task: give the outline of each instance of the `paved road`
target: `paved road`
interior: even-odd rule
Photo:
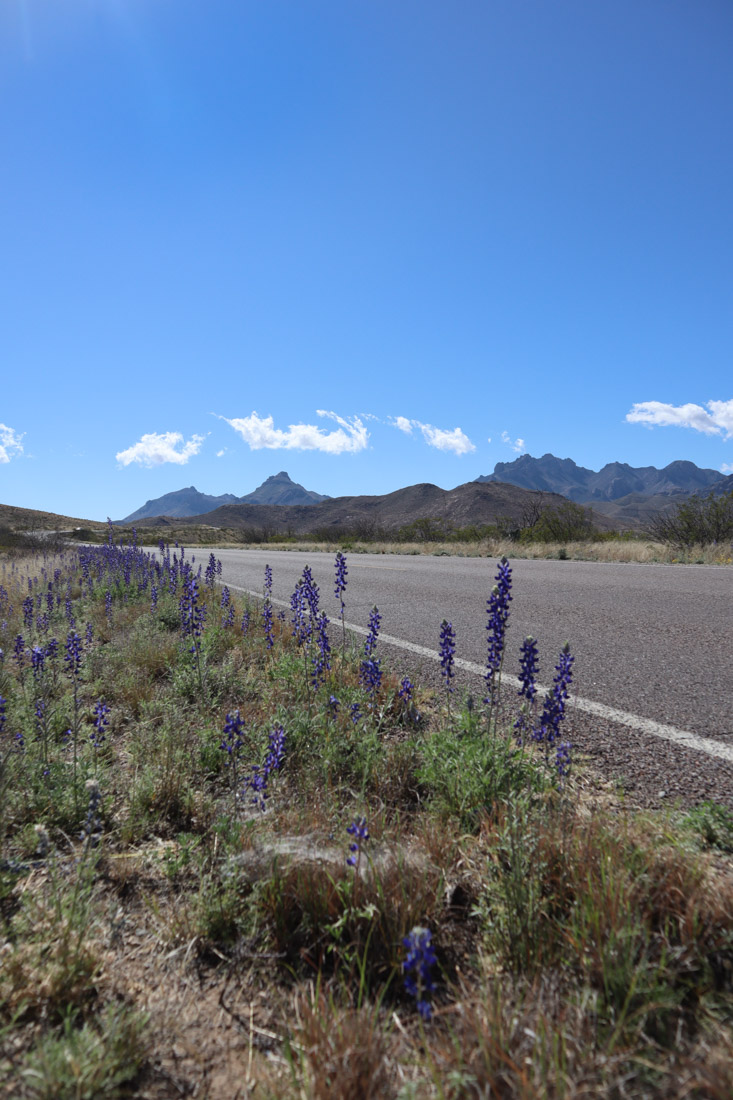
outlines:
[[[595,757],[605,773],[623,777],[630,789],[639,786],[641,801],[652,802],[661,789],[684,801],[718,796],[733,804],[733,571],[723,567],[646,565],[518,560],[512,562],[514,584],[506,670],[517,672],[520,641],[529,633],[539,640],[542,682],[550,682],[558,649],[568,640],[576,657],[573,695],[717,742],[730,759],[711,759],[703,753],[660,742],[640,728],[622,727],[600,717],[575,726],[572,737]],[[382,633],[437,651],[440,622],[447,617],[457,633],[457,656],[484,666],[486,651],[486,605],[497,563],[489,559],[448,557],[353,554],[348,557],[348,585],[345,597],[347,622],[366,625],[370,608],[376,604],[382,615]],[[333,556],[310,552],[220,550],[223,582],[261,594],[266,562],[273,566],[274,597],[287,602],[305,564],[309,564],[321,589],[322,605],[332,619],[339,614],[333,591]],[[415,656],[395,648],[390,655],[393,668],[415,668]]]

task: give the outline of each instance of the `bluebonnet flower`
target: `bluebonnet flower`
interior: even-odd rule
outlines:
[[[222,589],[221,596],[221,608],[224,609],[228,608],[230,601],[230,592],[229,587],[225,585]]]
[[[273,621],[272,606],[268,599],[266,599],[262,610],[262,617],[264,630],[266,638],[266,647],[269,651],[274,646],[273,625]]]
[[[41,646],[34,646],[31,651],[31,663],[34,679],[38,680],[42,675],[44,671],[46,652]]]
[[[350,855],[345,859],[348,866],[357,867],[361,857],[361,851],[363,843],[370,838],[365,817],[361,817],[355,819],[347,828],[346,832],[354,838],[349,846]]]
[[[273,581],[272,570],[268,563],[265,567],[264,594],[264,599],[271,599],[272,595],[272,589]]]
[[[33,621],[33,612],[34,608],[33,599],[31,596],[27,596],[23,601],[23,618],[27,630],[31,630]]]
[[[108,716],[110,712],[110,708],[100,699],[95,706],[93,711],[94,717],[94,727],[93,731],[90,735],[90,742],[96,750],[105,742],[105,732],[108,726]]]
[[[292,613],[291,622],[292,628],[292,635],[299,646],[307,643],[312,631],[310,618],[306,616],[307,597],[304,580],[300,578],[291,597],[290,605]]]
[[[353,725],[356,726],[361,718],[362,716],[360,705],[358,702],[350,704],[350,717]]]
[[[446,620],[442,621],[440,633],[440,652],[441,674],[444,677],[448,693],[454,691],[451,682],[454,675],[455,637],[455,633],[451,623]]]
[[[76,624],[76,620],[73,611],[72,602],[70,596],[67,595],[65,602],[65,612],[69,627],[73,630]]]
[[[112,595],[110,590],[105,591],[105,615],[108,621],[110,620],[112,615]]]
[[[92,779],[87,781],[85,785],[88,795],[88,803],[87,812],[80,836],[81,840],[87,843],[89,847],[96,847],[101,837],[102,827],[99,812],[101,801],[101,791],[97,779]]]
[[[153,582],[151,585],[151,599],[150,608],[152,614],[157,608],[159,593],[157,585]]]
[[[80,637],[73,629],[67,636],[64,661],[67,673],[76,679],[81,669],[82,655],[82,642]]]
[[[403,965],[405,988],[408,994],[416,999],[416,1008],[423,1020],[428,1021],[432,1015],[432,1008],[428,998],[435,988],[431,972],[436,960],[430,930],[416,925],[402,942],[408,953]]]
[[[228,610],[227,615],[224,621],[223,625],[228,628],[232,626],[234,622],[234,616],[235,612],[233,604],[230,604]]]
[[[327,705],[330,717],[334,719],[337,716],[340,705],[338,698],[333,695],[330,695]]]
[[[404,676],[401,681],[398,693],[399,698],[409,702],[413,699],[414,686],[408,677]]]
[[[517,737],[521,743],[523,733],[530,723],[528,717],[533,708],[537,692],[536,679],[539,670],[537,644],[536,640],[529,635],[522,644],[520,651],[520,672],[519,676],[520,684],[518,695],[524,699],[519,716],[514,724]]]
[[[347,575],[348,573],[345,555],[340,551],[336,553],[335,568],[335,587],[334,594],[340,601],[343,614],[344,605],[343,594],[347,585]]]
[[[552,687],[545,698],[538,726],[534,732],[534,739],[548,746],[554,745],[558,738],[560,723],[564,719],[566,704],[572,679],[572,666],[575,658],[570,654],[569,643],[566,642],[561,651],[556,669]]]
[[[205,573],[205,584],[213,590],[217,573],[217,562],[215,556],[212,551],[209,558]]]
[[[248,632],[250,620],[250,613],[248,609],[244,609],[242,617],[241,626],[241,632],[243,636],[246,636]]]
[[[25,642],[22,635],[18,634],[15,640],[13,650],[14,660],[15,658],[19,671],[21,674],[25,664],[26,650]]]
[[[507,625],[509,614],[509,604],[512,600],[511,591],[511,567],[504,556],[499,563],[494,585],[487,604],[488,623],[486,628],[488,633],[488,648],[486,681],[488,686],[488,691],[485,703],[492,705],[498,701],[499,679],[505,647]]]
[[[6,712],[7,700],[0,695],[0,732],[1,734],[5,726],[6,716]]]
[[[326,612],[322,612],[317,622],[317,649],[313,657],[313,675],[312,680],[315,691],[324,680],[326,671],[331,670],[330,657],[331,648],[327,629],[329,622]]]
[[[86,626],[85,637],[85,642],[87,646],[91,646],[93,642],[93,627],[91,622],[87,622]]]
[[[280,769],[284,760],[286,737],[284,728],[277,724],[269,734],[268,753],[262,766],[254,765],[250,773],[245,779],[242,792],[243,796],[248,789],[253,792],[252,803],[264,812],[266,808],[266,801],[269,795],[268,786],[272,772]]]
[[[561,742],[557,747],[555,759],[555,766],[558,776],[561,781],[569,774],[571,766],[572,760],[571,754],[572,746],[569,742]]]
[[[360,670],[360,680],[369,693],[376,693],[381,685],[382,673],[379,659],[372,657],[377,643],[381,619],[381,615],[375,605],[370,613],[367,636],[364,647],[364,658],[361,663]]]
[[[225,766],[236,765],[236,759],[237,755],[241,750],[244,744],[242,736],[244,728],[244,721],[241,717],[239,709],[233,714],[227,712],[224,730],[224,738],[219,747],[228,754],[225,762]]]
[[[197,580],[191,576],[184,586],[184,593],[181,597],[179,605],[182,631],[184,638],[188,637],[192,639],[191,653],[196,653],[198,649],[198,644],[202,634],[206,617],[206,606],[198,603],[199,594]]]

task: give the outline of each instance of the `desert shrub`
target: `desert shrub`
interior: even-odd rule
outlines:
[[[718,495],[711,491],[706,497],[697,494],[679,503],[668,511],[651,519],[647,526],[648,534],[657,541],[685,548],[697,545],[705,546],[733,539],[733,489],[726,494]]]

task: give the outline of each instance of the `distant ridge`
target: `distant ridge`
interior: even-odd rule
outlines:
[[[118,524],[126,524],[157,516],[165,515],[171,518],[188,518],[192,516],[204,515],[222,506],[236,503],[310,505],[328,499],[326,496],[307,490],[302,486],[293,482],[284,470],[267,478],[265,482],[248,495],[241,497],[230,494],[214,496],[201,493],[193,486],[166,494],[148,501],[140,508],[123,519],[114,521]]]
[[[588,504],[617,501],[632,494],[646,496],[668,496],[681,493],[687,494],[707,491],[726,481],[726,476],[713,469],[702,469],[689,461],[677,460],[661,469],[652,466],[635,468],[625,463],[616,462],[608,463],[598,472],[579,466],[571,459],[560,459],[549,453],[537,459],[526,453],[510,463],[497,462],[492,474],[479,476],[476,481],[480,483],[504,482],[532,490],[558,493],[578,503]]]
[[[306,489],[301,485],[292,481],[286,471],[282,471],[269,477],[253,492],[239,498],[239,503],[265,504],[272,505],[303,505],[314,504],[329,499],[329,497]]]
[[[410,486],[382,496],[347,496],[327,499],[308,505],[267,505],[237,502],[219,507],[215,511],[190,518],[190,522],[220,528],[241,528],[262,532],[288,532],[296,535],[318,533],[327,537],[348,531],[362,537],[370,537],[381,532],[396,532],[400,527],[431,517],[457,527],[508,522],[513,526],[520,526],[528,509],[561,506],[567,502],[561,495],[528,491],[506,483],[482,484],[473,481],[449,490],[427,483]],[[143,526],[169,525],[168,518],[142,520]],[[598,517],[598,527],[613,529],[614,523],[605,517]]]

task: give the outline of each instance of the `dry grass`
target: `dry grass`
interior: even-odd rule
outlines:
[[[552,783],[538,758],[506,772],[508,787],[486,787],[474,770],[506,767],[500,738],[486,746],[485,725],[456,701],[452,717],[417,700],[433,727],[411,725],[389,675],[371,711],[353,661],[335,656],[329,679],[314,693],[290,631],[276,623],[274,647],[267,651],[254,607],[249,635],[222,627],[218,610],[208,615],[199,674],[175,626],[179,595],[161,595],[156,612],[134,581],[116,591],[111,617],[105,615],[103,591],[74,590],[78,621],[95,623],[95,642],[84,651],[79,779],[94,771],[102,787],[99,846],[79,839],[86,805],[74,816],[72,756],[62,737],[53,737],[42,768],[34,728],[32,682],[6,661],[0,692],[10,703],[0,745],[0,793],[4,824],[0,873],[0,1097],[137,1096],[154,1100],[177,1096],[314,1098],[638,1098],[729,1097],[733,1086],[733,871],[721,852],[705,853],[701,836],[675,820],[627,812],[607,795],[602,808],[583,782]],[[403,982],[404,938],[416,926],[430,928],[437,958],[432,1020],[422,1021]],[[273,777],[266,813],[233,796],[246,771],[263,760],[268,731],[276,720],[287,730],[286,766]],[[237,781],[221,747],[225,717],[238,708],[244,723]],[[103,694],[112,709],[107,739],[97,754],[90,749],[91,704]],[[18,568],[5,576],[16,589],[3,649],[25,628],[20,610],[27,574]],[[350,822],[364,814],[371,834],[354,869],[346,865]],[[62,670],[46,701],[63,717],[69,713],[71,685]],[[353,727],[347,707],[359,699],[367,718]],[[34,824],[49,831],[49,849],[38,849]],[[63,640],[66,625],[62,604],[53,627]],[[21,727],[28,746],[21,752],[11,742]],[[335,718],[326,706],[332,693],[342,701]],[[455,813],[443,790],[455,791]]]

